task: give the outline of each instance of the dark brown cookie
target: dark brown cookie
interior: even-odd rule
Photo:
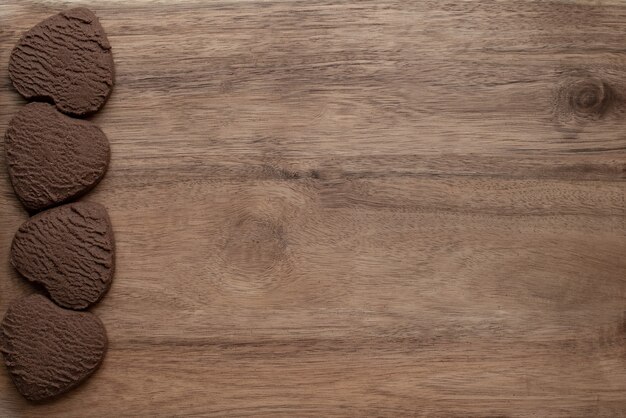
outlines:
[[[101,364],[107,349],[107,340],[106,331],[101,321],[92,313],[70,311],[58,307],[42,295],[34,294],[14,302],[9,308],[0,326],[1,336],[1,348],[7,368],[16,387],[25,398],[34,401],[46,400],[68,391],[89,377]]]
[[[101,204],[90,202],[77,202],[54,208],[36,215],[21,225],[14,237],[10,254],[10,262],[18,272],[29,280],[43,285],[55,302],[63,307],[74,309],[83,309],[98,301],[108,290],[112,282],[114,267],[114,242],[113,233],[106,209]]]
[[[81,116],[95,112],[103,106],[110,94],[114,81],[114,68],[111,47],[105,33],[96,16],[87,8],[75,8],[50,17],[39,23],[24,34],[12,51],[9,61],[9,74],[13,84],[19,93],[27,99],[41,99],[53,101],[59,110],[72,115]]]
[[[110,150],[108,140],[102,131],[91,122],[71,118],[56,111],[52,105],[44,103],[30,103],[23,107],[9,123],[5,136],[5,147],[8,170],[15,192],[20,200],[29,212],[35,212],[71,200],[84,194],[96,185],[104,175],[109,164]]]

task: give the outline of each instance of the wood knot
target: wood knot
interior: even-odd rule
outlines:
[[[566,79],[561,84],[557,90],[555,101],[555,119],[562,126],[574,131],[579,131],[585,125],[591,122],[599,120],[606,116],[615,102],[615,95],[613,90],[608,83],[594,76],[580,76]]]
[[[270,270],[283,256],[286,246],[283,229],[280,225],[266,220],[250,218],[245,218],[235,224],[223,250],[223,258],[231,267],[237,270],[243,275],[252,277],[261,275]]]
[[[255,186],[247,186],[232,194],[227,202],[229,206],[226,217],[221,221],[219,230],[215,235],[216,260],[214,281],[216,288],[223,292],[253,295],[261,294],[290,285],[296,278],[294,271],[293,244],[306,224],[315,204],[316,194],[308,182],[284,182],[281,177],[272,180],[271,184],[259,184]]]
[[[588,115],[592,116],[601,117],[606,111],[610,105],[612,96],[610,87],[604,82],[594,78],[579,80],[571,85],[567,91],[569,105],[572,111],[580,116],[585,117]]]
[[[263,216],[253,216],[245,214],[228,226],[226,240],[219,247],[220,270],[225,273],[217,278],[218,286],[223,290],[248,294],[252,292],[264,292],[285,284],[291,276],[292,265],[285,230],[281,223]]]

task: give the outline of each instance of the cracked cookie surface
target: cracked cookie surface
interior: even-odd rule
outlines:
[[[54,208],[36,215],[21,225],[14,237],[10,253],[10,262],[19,273],[30,281],[41,284],[47,291],[54,302],[63,307],[73,309],[84,309],[101,299],[110,287],[113,278],[115,257],[113,232],[106,209],[102,205],[92,202],[77,202]]]
[[[93,188],[102,178],[106,172],[110,158],[110,148],[108,140],[103,132],[91,122],[72,118],[57,111],[52,105],[44,103],[30,103],[23,107],[10,121],[5,136],[5,150],[8,170],[15,193],[29,212],[35,212],[79,197]]]
[[[25,398],[34,401],[41,401],[52,398],[70,390],[89,377],[100,365],[105,355],[108,343],[105,329],[101,321],[94,315],[88,312],[78,312],[62,309],[40,294],[34,294],[18,300],[10,306],[0,326],[1,338],[0,348],[7,368],[16,387]]]
[[[9,59],[9,75],[14,86],[21,95],[30,100],[44,100],[53,102],[60,111],[75,116],[82,116],[96,112],[102,107],[110,95],[114,82],[114,67],[111,47],[104,30],[93,12],[85,8],[75,8],[47,18],[25,33],[14,48]]]

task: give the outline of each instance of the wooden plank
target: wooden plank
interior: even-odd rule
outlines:
[[[426,1],[221,1],[80,1],[96,11],[108,33],[116,59],[117,85],[107,106],[92,118],[109,136],[113,153],[109,174],[86,199],[104,203],[110,211],[118,248],[116,278],[109,294],[93,311],[105,321],[111,345],[102,368],[84,385],[54,402],[33,406],[19,396],[6,373],[0,373],[0,415],[5,416],[515,416],[626,416],[626,136],[626,53],[623,30],[626,20],[626,2]],[[0,68],[7,68],[10,50],[24,30],[71,3],[6,0],[0,6]],[[7,260],[12,234],[27,216],[16,201],[5,173],[0,179],[0,260]],[[33,290],[4,262],[0,262],[0,313],[15,298]],[[6,75],[0,78],[0,132],[23,103]]]

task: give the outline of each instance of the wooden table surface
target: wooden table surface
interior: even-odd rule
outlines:
[[[161,1],[101,1],[75,3],[91,7],[99,16],[113,47],[118,81],[106,107],[92,119],[108,134],[113,160],[105,180],[85,199],[101,202],[109,208],[117,241],[117,272],[109,295],[93,309],[106,325],[111,345],[101,369],[81,387],[51,403],[33,406],[20,397],[0,365],[0,416],[478,416],[624,417],[626,407],[626,1],[308,1],[281,0]],[[6,69],[10,50],[24,31],[73,2],[4,0],[0,6],[0,134],[24,101],[10,85]],[[4,160],[0,158],[0,314],[14,298],[34,291],[7,263],[13,233],[27,216],[12,193]]]

